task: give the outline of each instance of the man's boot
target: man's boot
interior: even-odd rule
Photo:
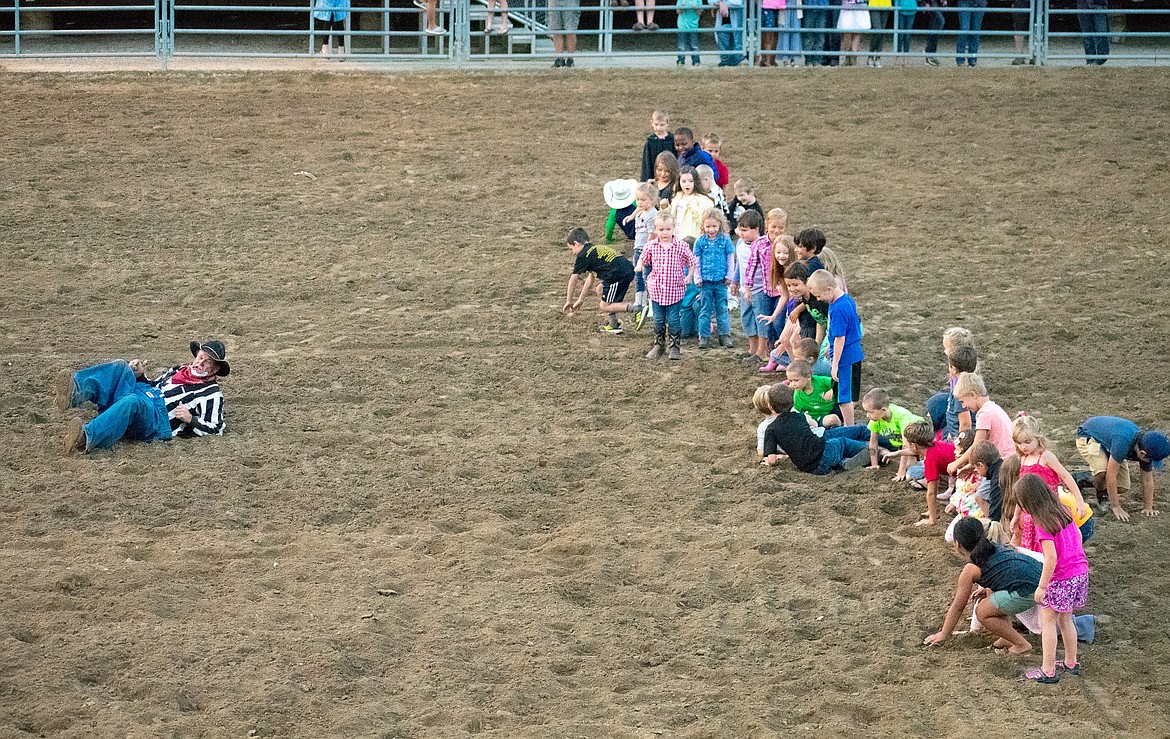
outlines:
[[[670,345],[668,359],[673,360],[681,360],[681,355],[680,351],[681,343],[681,333],[672,333],[670,336]]]
[[[655,340],[652,349],[646,354],[646,358],[651,360],[660,358],[665,353],[665,347],[666,329],[664,325],[660,328],[656,327],[655,332]]]

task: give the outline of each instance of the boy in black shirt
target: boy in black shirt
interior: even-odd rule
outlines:
[[[621,334],[622,329],[615,313],[622,312],[631,312],[640,318],[643,306],[636,303],[621,302],[634,278],[633,265],[623,254],[610,246],[592,244],[584,228],[575,228],[569,234],[566,245],[576,257],[572,273],[568,281],[566,292],[566,301],[562,309],[563,314],[571,315],[582,306],[585,298],[593,289],[594,274],[601,282],[600,312],[608,315],[608,321],[600,327],[603,333]],[[581,274],[586,274],[584,283],[575,301],[574,293]]]
[[[804,415],[793,411],[793,391],[786,385],[778,383],[769,388],[767,396],[770,407],[777,417],[766,429],[764,439],[764,464],[771,466],[779,461],[781,453],[787,454],[799,471],[825,476],[840,469],[850,470],[864,468],[868,463],[868,428],[864,424],[826,429],[823,438],[813,433]]]

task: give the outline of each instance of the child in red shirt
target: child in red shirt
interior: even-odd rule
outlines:
[[[955,445],[937,439],[930,422],[924,420],[909,424],[903,431],[904,448],[900,451],[887,454],[886,459],[898,456],[924,457],[926,489],[926,511],[915,526],[936,524],[936,498],[939,480],[949,480],[949,474],[946,467],[955,460]]]

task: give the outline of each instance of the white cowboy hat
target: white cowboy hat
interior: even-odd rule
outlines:
[[[622,179],[608,182],[604,185],[603,192],[605,201],[610,208],[616,209],[620,209],[630,205],[635,201],[635,189],[639,183],[634,180]]]

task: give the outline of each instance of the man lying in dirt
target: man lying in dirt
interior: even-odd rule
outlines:
[[[223,414],[223,396],[217,378],[230,374],[224,343],[213,340],[202,344],[192,341],[189,347],[194,359],[186,365],[171,367],[153,380],[145,375],[146,360],[115,361],[93,366],[74,373],[64,370],[58,375],[55,384],[57,406],[63,411],[92,401],[100,413],[86,425],[77,417],[69,422],[64,441],[65,453],[84,453],[110,447],[123,439],[150,441],[185,436],[221,435],[225,429]]]

